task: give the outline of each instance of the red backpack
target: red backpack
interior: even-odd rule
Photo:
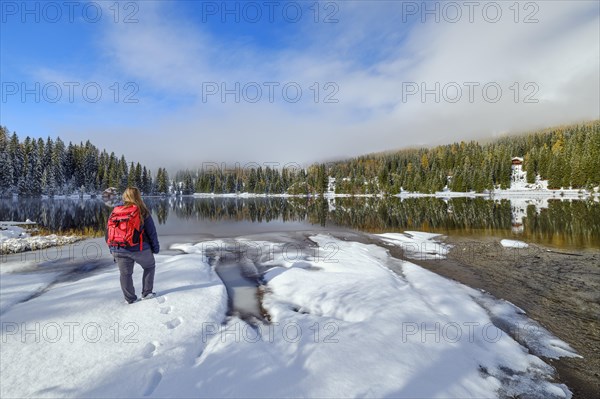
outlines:
[[[110,215],[107,226],[106,242],[111,247],[130,247],[139,244],[141,252],[143,241],[142,236],[143,226],[139,208],[135,205],[116,206]]]

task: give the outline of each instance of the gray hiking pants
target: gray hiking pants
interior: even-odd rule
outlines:
[[[153,254],[150,249],[148,249],[138,252],[129,251],[125,252],[114,252],[113,255],[118,265],[120,272],[120,282],[122,291],[127,302],[131,303],[137,300],[132,278],[134,263],[140,264],[143,268],[142,289],[142,297],[153,292],[153,287],[155,271],[155,260]]]

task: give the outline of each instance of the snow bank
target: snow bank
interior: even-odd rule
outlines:
[[[571,396],[566,386],[551,383],[553,369],[516,342],[492,323],[488,309],[473,299],[478,292],[425,270],[413,264],[393,259],[383,247],[343,241],[325,235],[310,237],[321,248],[336,248],[335,256],[317,260],[308,257],[294,261],[276,253],[268,263],[274,265],[264,276],[267,289],[262,303],[272,317],[272,324],[253,326],[233,317],[224,326],[210,326],[210,338],[207,347],[193,368],[163,380],[154,393],[159,396],[198,397],[470,397],[497,397],[499,392],[543,398],[566,398]],[[410,233],[416,242],[431,239],[431,235]],[[403,270],[404,278],[392,273],[389,268],[392,263]],[[405,243],[408,236],[386,236]],[[184,250],[195,253],[199,246],[188,246]]]
[[[325,234],[309,237],[319,246],[320,256],[302,254],[295,259],[284,252],[263,254],[253,262],[270,268],[262,275],[265,287],[262,303],[271,316],[271,322],[252,326],[236,317],[225,318],[227,304],[226,289],[205,260],[206,243],[174,245],[187,254],[157,257],[156,287],[160,297],[125,306],[118,284],[119,274],[116,267],[75,281],[55,284],[17,304],[14,299],[28,289],[38,292],[44,279],[27,281],[24,275],[17,275],[0,292],[3,302],[0,377],[0,397],[343,397],[474,397],[520,396],[538,398],[570,398],[567,387],[550,382],[554,370],[513,339],[494,323],[516,326],[529,320],[520,309],[430,272],[414,264],[394,259],[384,247],[339,240]],[[554,356],[577,356],[569,346],[541,328],[522,342],[535,346],[535,353]],[[393,244],[430,243],[435,235],[413,232],[380,236]],[[139,288],[142,268],[136,267],[134,281]],[[233,244],[229,241],[217,241],[216,246]],[[24,287],[17,296],[19,277]],[[276,243],[254,242],[258,246]]]
[[[266,197],[275,198],[282,198],[295,197],[296,195],[289,194],[285,193],[275,194],[256,193],[243,192],[239,193],[193,193],[191,196],[201,198],[268,198]]]
[[[26,237],[30,237],[26,230],[12,223],[8,224],[10,222],[0,222],[0,242],[9,239],[19,238]]]
[[[545,329],[537,329],[531,328],[539,325],[521,313],[521,318],[509,318],[515,314],[514,308],[509,312],[510,304],[496,299],[458,283],[443,278],[416,265],[405,264],[404,271],[408,282],[417,290],[423,293],[422,297],[428,304],[431,310],[438,314],[449,316],[450,323],[466,326],[474,322],[478,323],[473,331],[473,341],[462,336],[459,343],[469,342],[468,349],[474,358],[479,360],[480,378],[497,380],[501,387],[499,391],[506,397],[551,398],[571,398],[571,393],[565,385],[552,383],[554,369],[538,357],[528,353],[527,349],[520,345],[504,331],[497,327],[498,321],[503,321],[502,326],[516,332],[529,328],[537,334],[538,354],[553,353],[561,356],[574,357],[578,356],[569,345],[555,337]],[[560,347],[564,349],[559,355],[555,349]],[[428,329],[423,328],[422,334],[427,334]],[[451,342],[453,336],[446,336]],[[481,349],[486,353],[478,353]],[[491,397],[491,394],[481,396]]]
[[[9,307],[2,316],[2,344],[0,350],[0,397],[138,397],[150,395],[163,378],[193,364],[204,347],[200,334],[203,322],[220,323],[226,313],[227,301],[225,287],[199,254],[170,257],[158,257],[155,286],[160,294],[159,298],[126,305],[119,287],[119,273],[116,266],[108,271],[72,282],[58,284],[31,300]],[[134,282],[139,292],[141,269],[138,265],[134,274]],[[3,288],[1,294],[4,300],[6,293]],[[7,275],[2,275],[3,284]],[[175,391],[169,396],[177,396]]]
[[[82,240],[84,237],[76,236],[61,236],[57,235],[37,236],[31,236],[26,230],[19,226],[33,223],[28,220],[26,223],[8,222],[0,222],[0,254],[6,254],[23,252],[46,248],[59,245],[67,245]]]
[[[393,245],[400,246],[408,258],[417,260],[432,259],[445,259],[446,256],[451,246],[434,240],[442,235],[438,234],[420,232],[408,231],[403,233],[391,233],[377,234],[376,236]]]
[[[84,238],[80,236],[61,236],[53,234],[51,235],[16,238],[0,239],[0,254],[6,254],[37,250],[55,246],[66,245],[82,240]]]
[[[500,242],[501,245],[506,248],[518,248],[516,249],[524,248],[528,248],[528,244],[524,242],[516,240],[502,239]]]
[[[547,198],[570,199],[588,198],[591,194],[583,189],[541,189],[519,188],[512,188],[504,190],[499,189],[491,191],[491,196],[496,199],[527,198]]]
[[[495,325],[499,326],[504,331],[509,333],[519,342],[526,346],[531,352],[537,356],[543,356],[549,358],[557,359],[561,357],[581,357],[565,342],[556,338],[546,329],[537,322],[527,317],[525,312],[514,304],[504,300],[499,300],[482,291],[471,290],[470,295],[491,314]]]

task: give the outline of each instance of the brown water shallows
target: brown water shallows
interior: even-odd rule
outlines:
[[[573,398],[600,399],[600,251],[582,251],[578,250],[560,251],[532,245],[525,249],[511,249],[502,247],[498,239],[486,238],[479,240],[449,236],[444,242],[453,245],[446,259],[430,260],[410,260],[415,263],[443,276],[451,278],[471,287],[486,290],[496,297],[506,299],[526,311],[529,316],[540,323],[558,337],[571,345],[584,358],[543,359],[548,363],[556,367],[560,381],[565,383],[573,393]]]

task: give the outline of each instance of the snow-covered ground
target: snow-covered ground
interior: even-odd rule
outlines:
[[[505,190],[498,189],[482,193],[478,193],[474,191],[468,192],[441,191],[433,193],[424,193],[403,191],[392,196],[403,198],[418,198],[425,197],[448,198],[473,198],[477,197],[492,198],[565,198],[574,199],[592,197],[599,197],[598,192],[591,192],[581,189],[548,189],[513,188]],[[229,193],[225,194],[213,193],[194,193],[193,196],[199,198],[281,198],[306,197],[306,194],[261,194],[244,192],[242,193]],[[324,194],[324,198],[339,198],[362,197],[366,198],[383,197],[384,193],[376,194],[345,194],[328,192]]]
[[[494,198],[504,199],[519,198],[560,198],[571,199],[586,198],[592,196],[597,195],[586,190],[574,189],[549,189],[545,190],[529,189],[515,189],[511,188],[506,190],[495,190],[490,194]]]
[[[193,196],[195,197],[204,198],[206,197],[211,198],[215,197],[216,198],[258,198],[275,197],[282,198],[295,197],[295,195],[289,194],[263,194],[244,192],[238,193],[194,193]]]
[[[385,242],[401,247],[408,258],[417,260],[422,259],[444,259],[451,246],[434,240],[441,234],[426,233],[422,232],[407,231],[402,234],[400,233],[390,233],[378,234]]]
[[[139,397],[151,394],[163,376],[192,366],[204,346],[201,337],[202,323],[221,323],[227,307],[225,288],[199,254],[169,257],[159,256],[156,280],[160,285],[161,297],[125,306],[119,286],[119,274],[116,266],[102,273],[75,281],[56,284],[42,294],[27,301],[5,308],[2,315],[2,345],[0,351],[1,397]],[[140,267],[133,276],[138,284],[141,278]],[[26,281],[33,278],[30,273],[18,276]],[[177,396],[176,390],[168,396]],[[3,286],[1,296],[6,294]]]
[[[519,249],[524,248],[528,248],[529,245],[526,243],[521,241],[515,240],[506,239],[502,239],[500,242],[501,245],[506,248],[514,248]]]
[[[526,198],[542,198],[575,199],[593,197],[598,197],[598,193],[592,193],[585,190],[571,189],[542,190],[530,189],[509,189],[505,190],[497,189],[487,193],[465,192],[442,191],[431,194],[408,192],[403,192],[394,196],[404,198],[432,197],[441,198],[470,198],[481,197],[499,199]]]
[[[193,196],[199,198],[269,198],[303,198],[308,196],[305,194],[290,194],[286,193],[278,194],[264,194],[244,192],[238,193],[194,193]],[[382,194],[338,194],[331,192],[326,192],[323,196],[326,198],[338,198],[361,197],[382,197]],[[307,195],[310,196],[318,196],[316,195]]]
[[[119,274],[115,265],[76,279],[48,284],[49,274],[1,267],[2,331],[0,353],[0,397],[448,397],[473,398],[530,394],[542,398],[570,398],[567,387],[550,382],[553,369],[493,324],[491,319],[502,320],[503,328],[519,331],[519,323],[531,322],[521,310],[508,303],[439,276],[409,262],[393,258],[385,248],[319,234],[310,238],[327,256],[295,258],[288,253],[274,253],[260,260],[266,289],[262,304],[271,316],[271,323],[251,325],[236,317],[226,317],[227,297],[225,288],[197,244],[176,245],[187,254],[157,256],[156,282],[157,298],[125,306],[119,288]],[[550,357],[577,356],[572,349],[540,326],[524,340],[538,354]],[[408,246],[413,239],[416,248],[434,237],[413,232],[403,235],[381,235],[390,245]],[[444,257],[444,246],[427,246],[428,255]],[[141,268],[137,267],[133,278],[139,290]],[[39,294],[23,296],[28,289]]]
[[[0,222],[0,254],[5,254],[16,253],[35,250],[61,245],[71,244],[82,239],[80,236],[62,236],[54,234],[43,236],[32,236],[24,229],[19,226],[28,223],[8,222]]]

